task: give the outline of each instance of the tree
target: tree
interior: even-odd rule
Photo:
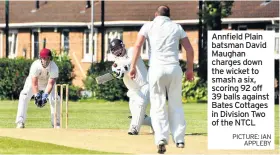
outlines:
[[[222,24],[221,19],[225,17],[227,17],[231,14],[232,4],[233,6],[233,1],[199,1],[199,52],[199,62],[198,75],[203,82],[207,81],[207,31],[210,30],[221,30],[222,28]]]

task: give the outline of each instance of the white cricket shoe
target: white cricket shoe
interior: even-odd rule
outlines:
[[[176,147],[179,148],[184,148],[185,146],[186,145],[182,142],[180,143],[176,143]]]
[[[16,129],[17,128],[25,128],[25,127],[24,123],[17,123]]]

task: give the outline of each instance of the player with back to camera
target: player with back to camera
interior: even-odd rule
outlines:
[[[110,49],[111,53],[115,56],[115,61],[112,66],[112,70],[116,78],[123,79],[124,84],[128,89],[127,95],[129,98],[129,106],[132,117],[130,125],[128,132],[129,135],[138,135],[140,131],[141,125],[147,125],[151,127],[153,133],[153,129],[151,123],[151,118],[145,114],[147,105],[149,102],[149,88],[148,83],[146,79],[147,75],[147,69],[142,59],[140,58],[138,59],[136,67],[138,71],[138,73],[135,80],[131,80],[128,74],[130,63],[131,61],[133,48],[126,49],[124,43],[119,39],[115,39],[110,42]]]
[[[25,82],[24,87],[20,94],[16,119],[17,128],[25,128],[25,120],[26,122],[28,103],[34,94],[35,102],[36,106],[40,108],[44,107],[49,98],[51,113],[51,124],[54,128],[54,112],[55,102],[54,104],[55,96],[55,89],[54,89],[59,73],[58,67],[52,59],[52,54],[50,50],[45,48],[40,51],[40,59],[34,61],[30,68],[29,74]],[[61,127],[60,126],[60,106],[59,102],[60,98],[58,96],[57,113],[57,128]],[[40,93],[40,91],[44,91],[44,93]]]
[[[137,60],[140,55],[142,46],[146,40],[149,45],[149,67],[148,76],[150,95],[152,124],[155,132],[155,137],[154,141],[157,146],[158,153],[163,154],[166,152],[166,145],[168,145],[170,134],[171,132],[172,139],[177,148],[185,148],[185,141],[186,123],[182,101],[182,80],[183,72],[179,62],[179,45],[181,44],[184,48],[186,52],[186,58],[187,62],[185,76],[186,74],[186,80],[192,81],[194,77],[193,72],[193,49],[186,32],[181,25],[173,22],[170,17],[170,7],[162,5],[155,10],[155,18],[151,21],[143,25],[138,33],[134,48],[135,49],[131,63],[129,75],[133,79],[139,74],[136,68]],[[166,103],[166,97],[168,97],[168,107]]]

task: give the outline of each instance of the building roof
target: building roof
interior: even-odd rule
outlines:
[[[266,18],[275,17],[279,17],[279,0],[277,1],[272,1],[264,5],[262,4],[265,4],[264,1],[238,1],[233,3],[232,14],[227,18]]]
[[[70,22],[75,23],[89,23],[91,20],[91,8],[86,8],[86,1],[40,1],[40,8],[34,12],[31,11],[35,9],[35,1],[10,1],[10,9],[9,13],[10,19],[10,23],[30,23],[39,22],[66,23]],[[156,1],[152,2],[146,1],[105,1],[105,22],[112,22],[116,23],[122,21],[130,22],[141,21],[145,22],[153,19],[156,8],[160,5],[168,5],[171,10],[171,18],[174,20],[197,20],[198,18],[197,11],[198,13],[198,1]],[[233,6],[232,13],[233,14],[226,18],[279,18],[279,1],[273,1],[265,5],[261,5],[262,1],[235,1]],[[101,18],[101,2],[95,0],[94,11],[94,22],[100,22]],[[0,28],[5,22],[5,1],[0,1]]]

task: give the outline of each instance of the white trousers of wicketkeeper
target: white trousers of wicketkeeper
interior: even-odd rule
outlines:
[[[138,90],[129,90],[127,94],[127,95],[129,98],[129,106],[132,117],[132,119],[130,125],[129,131],[134,128],[138,131],[139,134],[141,126],[142,125],[146,125],[151,126],[151,121],[150,117],[145,117],[146,108],[149,101],[149,85],[147,84],[143,86]]]
[[[33,95],[32,88],[31,80],[28,77],[23,88],[23,89],[20,94],[19,98],[18,109],[15,123],[25,123],[27,116],[28,103],[29,103]],[[48,98],[50,104],[51,114],[51,124],[54,125],[53,123],[54,121],[54,116],[55,98],[55,84]],[[57,126],[60,126],[60,98],[58,95],[57,106]],[[47,87],[45,86],[40,86],[39,84],[39,90],[41,91],[45,89]],[[35,103],[34,106],[36,106]]]
[[[169,128],[171,133],[174,143],[186,142],[184,140],[186,128],[186,122],[184,116],[182,101],[182,70],[179,65],[164,65],[160,66],[150,66],[148,73],[148,79],[150,87],[150,93],[151,111],[150,109],[151,115],[152,123],[155,133],[155,144],[158,145],[161,140],[165,140],[168,145],[169,137]],[[166,95],[168,95],[168,108],[166,105]]]

